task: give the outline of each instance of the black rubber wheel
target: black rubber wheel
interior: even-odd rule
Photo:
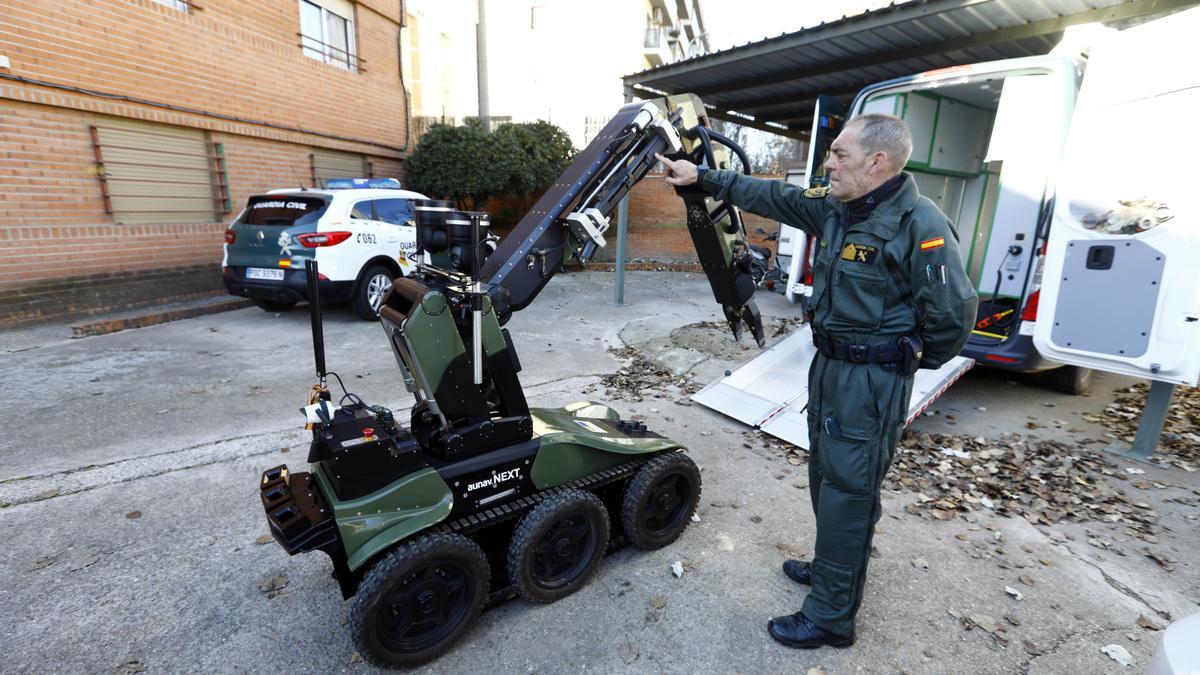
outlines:
[[[509,545],[507,563],[509,578],[520,597],[530,602],[549,603],[571,594],[583,586],[595,570],[608,545],[610,524],[606,507],[596,495],[580,490],[570,490],[545,500],[522,518]]]
[[[453,534],[431,534],[404,543],[381,558],[365,576],[355,597],[351,615],[351,629],[357,651],[367,660],[376,665],[410,667],[426,662],[442,654],[458,639],[478,616],[488,595],[490,571],[486,557],[478,545],[464,536]]]
[[[359,317],[368,320],[376,320],[386,292],[391,288],[395,274],[386,267],[379,265],[371,265],[363,272],[356,285],[352,301],[352,309]]]
[[[295,306],[296,302],[292,301],[278,301],[254,299],[251,301],[258,307],[268,312],[285,312],[290,310]]]
[[[1046,373],[1046,378],[1054,389],[1065,394],[1076,395],[1081,395],[1090,391],[1093,377],[1093,369],[1071,365],[1057,368]]]
[[[649,550],[657,549],[672,543],[687,526],[698,505],[701,489],[700,473],[692,459],[682,452],[671,451],[655,456],[642,467],[627,486],[623,500],[621,514],[622,524],[629,541],[638,548]]]

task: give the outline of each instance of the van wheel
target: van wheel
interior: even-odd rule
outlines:
[[[384,296],[391,287],[395,275],[386,267],[379,265],[370,265],[358,282],[352,302],[353,311],[360,317],[366,320],[377,320]]]
[[[268,312],[285,312],[290,310],[295,306],[296,302],[284,301],[276,301],[255,299],[251,301],[258,307]]]
[[[383,557],[366,575],[356,595],[351,613],[351,630],[357,651],[369,662],[384,667],[411,667],[431,660],[450,648],[478,616],[488,595],[490,569],[485,555],[478,545],[460,534],[432,534],[404,543]]]
[[[1093,369],[1073,366],[1063,366],[1050,371],[1046,375],[1047,379],[1053,388],[1060,392],[1072,395],[1081,395],[1090,392],[1093,376]]]
[[[621,521],[629,541],[638,548],[652,550],[664,547],[674,541],[688,525],[697,507],[701,490],[700,471],[690,457],[680,451],[668,451],[653,457],[637,473],[627,486],[621,509]]]

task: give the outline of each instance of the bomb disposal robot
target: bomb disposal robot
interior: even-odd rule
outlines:
[[[502,327],[514,312],[528,306],[570,256],[586,262],[601,245],[615,206],[655,163],[655,153],[723,168],[725,153],[713,141],[738,153],[745,171],[750,165],[739,147],[708,129],[703,106],[693,95],[625,105],[489,256],[485,214],[463,213],[444,202],[417,202],[418,243],[434,263],[395,280],[380,309],[380,319],[407,388],[416,398],[407,429],[388,410],[346,394],[336,406],[326,388],[318,303],[313,309],[318,378],[305,411],[313,431],[308,472],[292,473],[283,465],[263,473],[260,493],[273,536],[289,554],[320,550],[330,556],[343,597],[354,598],[350,621],[358,652],[376,664],[410,666],[436,658],[456,641],[486,605],[514,594],[542,604],[567,596],[584,584],[609,546],[624,540],[644,550],[672,543],[688,525],[701,493],[700,472],[680,445],[598,403],[580,402],[558,409],[529,409],[517,376],[520,368],[512,336]],[[746,326],[761,347],[764,333],[753,296],[745,234],[737,211],[694,190],[680,190],[698,257],[736,338]]]

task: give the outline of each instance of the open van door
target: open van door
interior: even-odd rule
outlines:
[[[837,99],[826,95],[818,95],[814,110],[813,122],[808,145],[803,188],[828,185],[828,177],[825,172],[824,164],[832,143],[840,132],[845,120],[845,108]],[[790,303],[800,302],[806,312],[812,289],[810,277],[811,265],[812,238],[797,228],[789,228],[794,230],[794,242],[789,262],[788,279],[785,295]]]
[[[1200,70],[1185,65],[1194,61],[1193,43],[1200,30],[1200,10],[1194,9],[1123,31],[1091,52],[1059,173],[1034,343],[1041,354],[1054,361],[1176,384],[1196,386],[1200,375],[1200,189],[1196,182],[1196,158],[1200,156],[1200,135],[1195,133],[1195,114],[1200,108]]]

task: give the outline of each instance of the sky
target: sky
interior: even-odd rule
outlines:
[[[700,8],[709,36],[710,49],[714,51],[740,45],[794,31],[826,21],[836,20],[847,14],[858,14],[867,9],[874,9],[892,4],[891,0],[700,0]]]

